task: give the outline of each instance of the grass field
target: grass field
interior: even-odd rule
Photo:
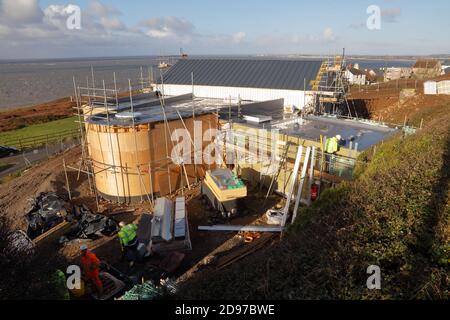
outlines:
[[[0,133],[0,145],[18,146],[18,140],[26,140],[28,141],[34,138],[47,135],[51,135],[53,136],[65,132],[78,129],[79,124],[76,121],[78,117],[70,117],[62,119],[48,122],[40,124],[35,124],[19,129],[3,132]]]

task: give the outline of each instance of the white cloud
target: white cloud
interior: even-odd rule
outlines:
[[[395,23],[399,20],[396,19],[401,15],[401,8],[387,8],[389,9],[384,9],[381,11],[381,15],[384,21],[388,22],[389,23]]]
[[[176,17],[170,16],[165,17],[161,17],[151,18],[141,22],[140,24],[144,29],[144,33],[148,36],[152,38],[163,39],[169,38],[176,39],[188,36],[192,36],[194,31],[194,25],[190,21]]]
[[[50,25],[62,30],[66,27],[66,20],[70,15],[72,11],[70,5],[66,6],[60,5],[51,5],[45,9],[44,12],[44,20],[45,24]],[[45,25],[44,25],[40,27],[45,27]]]
[[[233,42],[236,44],[242,43],[245,39],[247,35],[246,34],[246,33],[241,31],[241,32],[234,33],[231,37]]]
[[[10,24],[16,25],[34,23],[40,22],[43,16],[43,13],[39,6],[38,0],[3,0],[0,5],[0,18]]]
[[[323,34],[323,38],[325,41],[332,42],[336,40],[336,37],[332,28],[328,27],[324,30]]]
[[[105,28],[111,30],[125,30],[126,28],[125,24],[120,20],[117,18],[112,17],[114,18],[101,17],[100,20],[101,25]]]
[[[90,0],[88,6],[88,12],[93,15],[101,17],[114,16],[119,15],[122,13],[121,12],[112,6],[109,6],[104,4],[99,1],[95,0]]]

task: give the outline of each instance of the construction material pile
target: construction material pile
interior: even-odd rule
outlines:
[[[40,193],[36,198],[30,200],[30,208],[25,216],[28,226],[27,234],[31,239],[35,238],[56,226],[64,221],[67,214],[65,207],[65,200],[54,193]]]
[[[161,293],[159,289],[154,286],[151,282],[144,282],[146,283],[136,285],[131,289],[124,294],[119,300],[152,300],[156,299],[161,296]]]
[[[30,208],[26,213],[25,218],[28,224],[27,232],[28,238],[35,239],[48,232],[53,232],[50,230],[64,223],[71,227],[60,240],[62,242],[75,239],[94,239],[105,235],[108,236],[115,234],[119,229],[115,220],[102,215],[94,214],[86,205],[70,207],[66,200],[54,193],[41,193],[35,198],[30,200]]]
[[[67,216],[67,221],[75,221],[74,225],[65,235],[66,238],[70,240],[77,239],[94,239],[98,237],[104,236],[110,236],[118,232],[119,228],[117,222],[112,219],[102,215],[97,214],[93,214],[87,206],[84,205],[80,206],[74,206],[73,212]]]

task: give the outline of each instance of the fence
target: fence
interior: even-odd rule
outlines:
[[[348,98],[353,99],[364,99],[377,98],[381,95],[398,95],[399,92],[404,89],[414,89],[420,92],[423,90],[423,81],[416,79],[400,79],[382,83],[377,83],[369,85],[355,85],[350,87]]]
[[[29,137],[23,137],[10,139],[6,138],[0,138],[0,145],[3,146],[13,147],[23,151],[28,149],[35,148],[51,144],[60,143],[67,139],[72,138],[80,138],[80,133],[79,129],[72,129],[70,130],[65,130],[48,134]]]

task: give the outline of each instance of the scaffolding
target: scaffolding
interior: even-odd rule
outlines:
[[[304,113],[323,114],[343,115],[346,113],[351,116],[353,115],[358,118],[357,110],[353,107],[353,114],[347,99],[347,94],[349,91],[349,84],[345,76],[346,67],[345,50],[342,56],[326,57],[322,63],[316,79],[312,80],[310,84],[314,92],[314,96],[310,105],[306,107]]]
[[[127,198],[125,191],[131,187],[123,185],[130,180],[130,174],[136,175],[139,183],[141,202],[147,201],[153,204],[156,191],[152,189],[155,184],[154,177],[163,170],[167,172],[168,194],[173,194],[186,188],[191,189],[192,184],[198,182],[197,169],[195,161],[196,152],[203,152],[203,150],[196,150],[192,138],[190,142],[195,148],[187,155],[193,160],[194,168],[193,172],[189,173],[183,160],[176,164],[169,153],[169,149],[176,150],[179,155],[179,145],[175,146],[170,136],[172,132],[171,124],[166,115],[164,94],[153,95],[159,100],[163,121],[164,133],[161,141],[165,147],[165,154],[158,158],[143,162],[138,156],[140,150],[138,138],[138,132],[143,129],[141,124],[135,122],[134,94],[150,87],[154,81],[153,68],[148,70],[148,81],[145,81],[143,69],[142,67],[138,84],[133,87],[129,79],[127,94],[118,92],[116,74],[113,74],[114,88],[107,88],[103,79],[101,87],[95,87],[95,78],[93,68],[91,81],[87,76],[85,85],[77,84],[74,76],[73,81],[76,104],[75,108],[81,134],[81,157],[79,167],[74,169],[78,171],[78,180],[81,173],[87,174],[90,190],[95,196],[98,205],[100,196],[105,198],[105,194],[99,191],[97,181],[98,174],[113,175],[112,188],[115,192],[115,199],[118,203],[131,202],[132,195],[129,191]],[[107,143],[106,149],[113,153],[121,148],[119,138],[114,136],[124,132],[133,136],[131,143],[135,157],[133,166],[121,162],[122,156],[111,156],[109,163],[93,158],[91,153],[93,147],[89,137],[90,133],[98,124],[92,120],[102,121],[104,125],[101,134],[106,135],[107,139],[102,141],[99,137],[96,143]],[[131,120],[126,126],[121,127],[111,121],[111,117],[120,112],[129,113]],[[181,126],[187,129],[185,121],[180,113],[176,110]],[[208,128],[218,127],[218,123],[211,124],[211,118],[208,118]],[[172,176],[179,176],[178,185],[172,182]],[[121,106],[122,101],[126,101],[129,107],[124,110]],[[192,110],[192,117],[195,118],[195,109],[193,105]],[[163,70],[159,69],[161,79],[163,79]],[[97,146],[103,151],[103,146]],[[148,126],[145,130],[150,130]]]

